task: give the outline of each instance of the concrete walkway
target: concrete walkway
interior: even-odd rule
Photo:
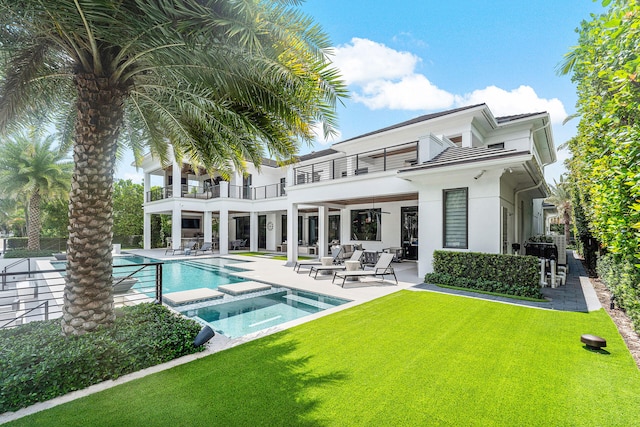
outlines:
[[[581,262],[572,251],[568,251],[567,258],[569,266],[569,272],[565,285],[554,288],[548,287],[542,288],[542,294],[550,302],[539,302],[519,300],[504,297],[480,294],[478,293],[442,288],[432,284],[421,284],[414,287],[417,289],[459,295],[469,297],[495,301],[517,305],[547,309],[565,311],[586,312],[595,311],[601,308],[600,302],[593,288],[586,272]]]

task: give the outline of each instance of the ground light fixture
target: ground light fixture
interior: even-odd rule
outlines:
[[[211,327],[207,325],[203,327],[194,340],[194,346],[197,347],[203,345],[211,339],[215,334],[215,333]]]

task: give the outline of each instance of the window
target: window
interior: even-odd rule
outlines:
[[[504,149],[504,142],[500,143],[499,143],[487,145],[487,148],[494,149]]]
[[[448,248],[468,248],[468,188],[453,189],[443,190],[444,208],[443,214],[444,218],[444,236],[443,247]]]
[[[340,241],[340,215],[329,215],[328,220],[329,223],[328,238],[330,242],[335,240]]]
[[[374,209],[368,209],[360,211],[354,210],[351,211],[351,234],[353,240],[368,241],[381,241],[381,208],[376,208]]]

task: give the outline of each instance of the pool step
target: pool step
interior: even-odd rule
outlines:
[[[219,291],[235,296],[248,293],[263,291],[271,289],[271,285],[253,281],[247,281],[233,284],[221,285],[217,288]]]
[[[197,289],[168,293],[163,295],[163,300],[173,306],[187,304],[195,302],[218,299],[223,298],[224,294],[221,292],[207,288],[197,288]]]
[[[311,306],[325,310],[325,309],[334,308],[335,305],[330,304],[297,295],[289,294],[282,297],[289,300],[299,302]]]

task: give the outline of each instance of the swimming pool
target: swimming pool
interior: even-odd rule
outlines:
[[[246,296],[225,300],[211,302],[205,306],[185,310],[181,313],[209,325],[219,333],[231,338],[236,338],[293,320],[347,303],[348,300],[302,291],[285,288],[276,288],[270,291],[262,292],[257,296]]]
[[[247,280],[232,274],[245,270],[237,266],[245,261],[223,258],[203,258],[198,259],[170,260],[162,261],[163,294],[199,288],[206,288],[215,289],[220,285],[237,283]],[[138,269],[137,265],[141,264],[162,262],[156,259],[133,255],[115,256],[113,260],[114,270],[113,275],[119,277],[126,276],[134,272]],[[155,270],[147,268],[132,275],[140,280],[133,288],[148,294],[156,292],[154,287],[155,279]],[[64,268],[67,262],[51,262],[55,268]]]

